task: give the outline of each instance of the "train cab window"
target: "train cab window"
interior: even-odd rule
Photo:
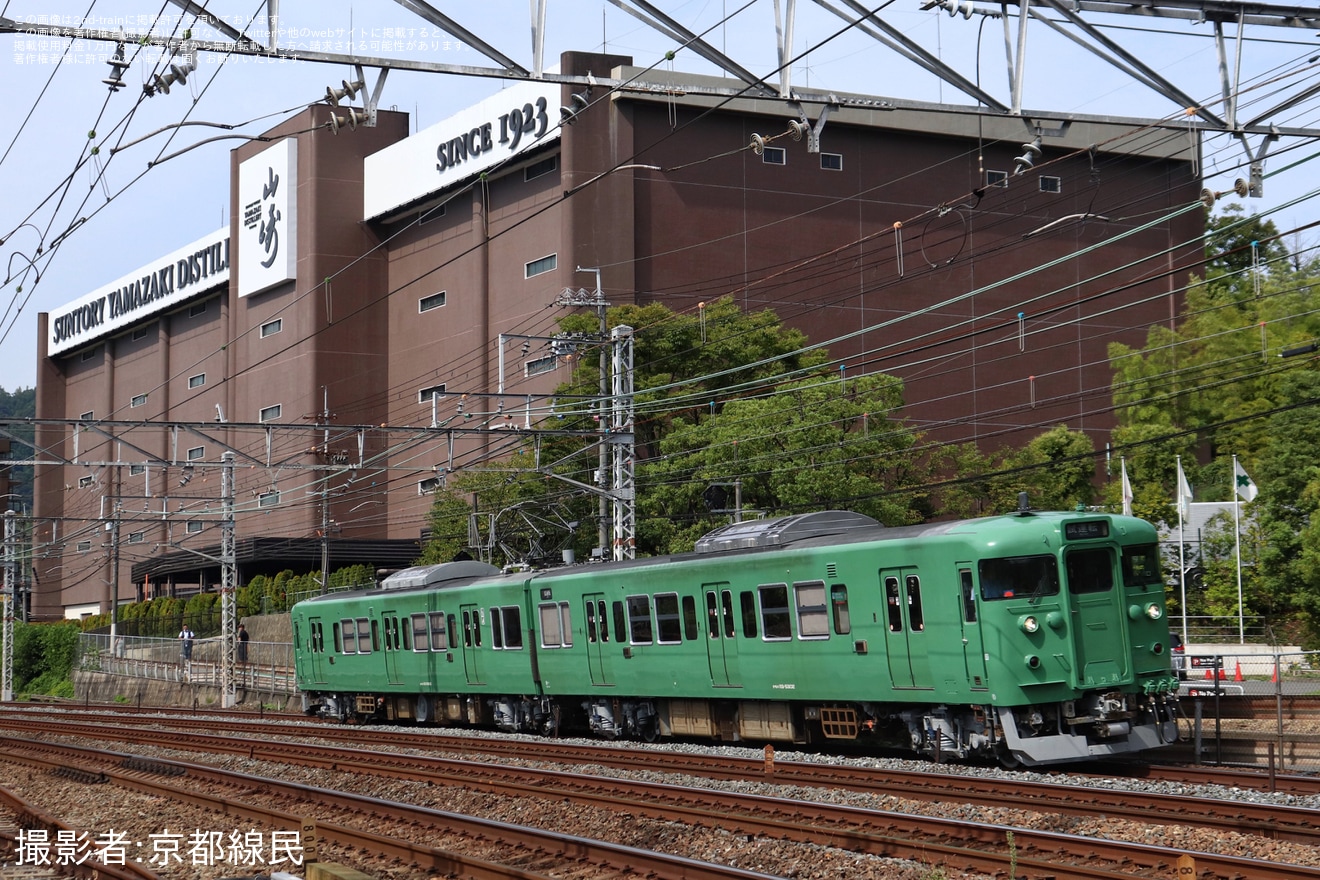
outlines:
[[[890,632],[901,632],[903,627],[902,622],[902,612],[900,590],[900,583],[897,577],[889,576],[884,579],[885,598],[887,610],[888,628]]]
[[[804,639],[829,638],[829,616],[826,604],[825,586],[823,582],[794,583],[794,590],[797,613],[799,638]]]
[[[449,646],[449,635],[444,612],[431,612],[429,616],[429,635],[430,651],[447,651]],[[417,640],[419,644],[426,644],[426,637],[424,633]],[[452,615],[450,619],[452,625]]]
[[[1104,548],[1070,549],[1065,556],[1065,565],[1069,588],[1073,594],[1090,594],[1106,592],[1113,588],[1114,582],[1112,557],[1110,551]]]
[[[664,593],[655,595],[655,613],[657,641],[661,644],[678,644],[682,641],[679,611],[679,602],[677,594],[671,593]]]
[[[974,623],[977,619],[973,577],[970,569],[959,569],[963,605],[964,621],[968,623]]]
[[[628,628],[630,643],[636,645],[653,643],[653,633],[651,615],[650,597],[645,595],[635,595],[626,597],[628,618]]]
[[[836,584],[831,586],[831,610],[835,634],[846,635],[851,631],[849,610],[846,585]]]
[[[684,638],[689,641],[696,640],[699,636],[699,626],[695,598],[691,596],[684,596],[682,600],[683,616]]]
[[[761,609],[761,615],[765,640],[786,640],[792,637],[787,585],[782,584],[764,585],[758,587]]]
[[[523,646],[520,619],[520,609],[516,606],[491,607],[492,648],[496,650],[519,649]]]
[[[1121,562],[1124,587],[1159,586],[1162,590],[1163,584],[1156,545],[1144,545],[1123,548]]]
[[[554,603],[554,602],[538,604],[538,613],[540,632],[540,645],[544,648],[552,648],[571,647],[572,643],[569,607],[567,602]],[[591,608],[591,603],[586,607]]]
[[[982,598],[986,600],[1013,599],[1037,599],[1043,596],[1057,595],[1060,589],[1057,565],[1054,557],[1049,555],[994,558],[979,560],[978,569]]]
[[[750,591],[741,591],[740,596],[740,607],[742,620],[743,636],[749,639],[757,639],[758,627],[755,598],[754,594]]]
[[[413,634],[413,651],[422,652],[429,650],[429,637],[428,630],[427,615],[419,613],[411,615],[411,626]]]
[[[924,614],[922,605],[920,581],[917,575],[908,575],[905,580],[907,590],[908,618],[911,629],[918,632],[924,631]]]

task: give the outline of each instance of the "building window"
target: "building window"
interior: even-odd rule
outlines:
[[[207,302],[202,302],[200,303],[196,303],[190,306],[188,312],[189,317],[195,317],[204,313],[207,311]]]
[[[418,400],[419,404],[430,404],[435,397],[444,397],[446,392],[446,386],[444,383],[419,389]]]
[[[529,262],[525,264],[525,277],[530,278],[534,276],[555,270],[557,267],[557,254],[553,254]]]
[[[1007,188],[1009,175],[1006,171],[990,170],[986,170],[986,182],[987,186],[1004,188]]]
[[[187,534],[195,534],[203,531],[204,525],[201,521],[193,520],[186,523],[185,529]]]
[[[86,350],[81,353],[81,360],[84,362],[94,359],[100,352],[100,346],[96,346]]]
[[[140,394],[133,397],[130,404],[131,407],[139,407],[146,404],[148,395],[146,394]]]
[[[782,166],[786,165],[786,151],[784,148],[767,146],[763,148],[762,158],[763,164],[778,165]]]
[[[419,300],[419,313],[420,313],[445,306],[447,301],[447,291],[440,291],[440,292],[424,297]]]
[[[91,541],[81,541],[77,543],[77,552],[82,553],[89,552],[92,547]]]
[[[282,413],[282,405],[278,404],[262,408],[259,413],[259,422],[265,422],[273,421],[280,418]]]
[[[260,332],[260,337],[265,338],[281,332],[282,328],[282,319],[275,319],[261,325]]]
[[[146,338],[148,334],[147,328],[141,327],[133,330],[131,336],[131,341],[137,341]]]
[[[556,170],[557,166],[557,156],[550,156],[550,157],[526,166],[524,170],[524,178],[525,182],[550,173]]]
[[[529,377],[553,371],[557,367],[558,357],[552,354],[524,362],[524,373],[525,377]]]
[[[146,466],[143,464],[130,464],[129,469],[129,476],[136,476],[145,474],[146,470]]]
[[[94,419],[94,411],[87,411],[79,415],[79,420],[85,420],[89,421]]]
[[[1039,191],[1046,193],[1061,193],[1061,178],[1057,176],[1052,176],[1042,175],[1039,179]]]
[[[145,533],[140,531],[136,532],[130,533],[128,537],[128,543],[132,544],[139,543],[143,543],[145,540]]]
[[[267,508],[277,506],[280,500],[280,493],[277,491],[272,491],[261,494],[258,498],[258,507]]]
[[[79,478],[79,488],[89,488],[93,486],[95,481],[94,476],[89,475]]]
[[[417,485],[419,496],[429,495],[434,493],[441,485],[441,481],[437,476],[420,480]]]
[[[203,446],[189,448],[186,453],[186,460],[193,461],[204,459],[205,454]]]
[[[197,374],[188,378],[188,388],[192,389],[204,386],[206,381],[205,373]]]
[[[843,170],[843,158],[842,154],[830,153],[820,153],[820,166],[822,170],[826,170],[839,171]]]

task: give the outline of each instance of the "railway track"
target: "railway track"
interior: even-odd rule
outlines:
[[[287,764],[311,764],[341,775],[348,771],[479,789],[513,798],[565,799],[589,807],[685,821],[694,826],[736,827],[738,833],[786,840],[825,841],[851,851],[891,856],[902,852],[963,870],[1002,872],[1006,866],[1050,868],[1048,877],[1108,877],[1125,863],[1156,874],[1170,867],[1169,849],[996,826],[981,820],[966,823],[804,802],[800,796],[784,799],[722,794],[707,789],[601,780],[577,774],[474,764],[470,761],[295,743],[263,742],[244,736],[196,735],[188,738],[190,747]],[[633,752],[624,765],[643,760],[647,769],[766,781],[798,786],[839,787],[930,801],[949,800],[1078,816],[1100,812],[1152,821],[1198,825],[1315,845],[1320,839],[1311,827],[1316,812],[1174,797],[1147,798],[1134,810],[1130,794],[1088,788],[1079,806],[1077,787],[1017,783],[1006,787],[1004,780],[925,773],[858,772],[862,768],[783,762],[753,768],[750,761],[656,751]],[[30,732],[39,730],[71,736],[103,736],[163,747],[178,747],[178,733],[63,722],[56,724],[14,719],[5,714],[0,723]],[[1221,876],[1258,876],[1264,862],[1198,853],[1197,865]],[[292,729],[332,740],[337,732],[352,740],[369,733],[379,746],[381,731],[300,725]],[[573,746],[573,759],[602,765],[625,750]],[[434,752],[438,740],[464,740],[463,746],[498,744],[481,738],[424,736],[420,745]],[[520,758],[564,761],[564,743],[549,743],[557,756],[531,754],[528,742],[520,742]],[[1316,869],[1303,866],[1275,866],[1270,876],[1320,876]],[[1089,853],[1085,863],[1075,862],[1079,847]]]

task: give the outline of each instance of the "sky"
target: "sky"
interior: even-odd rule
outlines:
[[[258,134],[354,75],[348,65],[268,60],[200,52],[196,71],[165,94],[143,97],[144,76],[160,70],[160,49],[127,45],[123,89],[112,93],[105,84],[114,43],[0,33],[0,78],[8,98],[0,127],[0,384],[8,391],[35,385],[38,312],[49,312],[228,224],[228,153],[243,141],[220,135]],[[792,82],[799,87],[968,106],[974,101],[815,4],[801,0],[794,32]],[[280,45],[294,49],[360,53],[493,68],[494,62],[390,0],[282,0]],[[1179,118],[1183,109],[1036,21],[1028,29],[1023,106],[1031,110],[1129,118]],[[903,35],[1006,103],[1009,95],[1006,44],[1017,39],[1016,19],[1007,35],[996,4],[980,4],[970,19],[911,0],[889,0],[880,14]],[[635,64],[688,73],[715,73],[709,63],[605,0],[557,0],[547,4],[544,64],[551,67],[563,51],[605,51],[633,56]],[[1222,116],[1218,60],[1209,24],[1121,16],[1087,16],[1122,46]],[[776,81],[775,7],[787,0],[656,0],[656,6],[752,72]],[[0,16],[17,22],[180,35],[185,28],[204,41],[224,38],[165,0],[0,0]],[[1241,65],[1243,119],[1278,103],[1300,84],[1320,76],[1316,30],[1257,26],[1245,28]],[[1283,138],[1268,145],[1264,199],[1233,199],[1285,230],[1299,229],[1288,245],[1315,247],[1320,233],[1303,227],[1320,220],[1314,139]],[[427,127],[514,83],[497,78],[393,71],[387,79],[379,106],[411,113],[414,130]],[[535,0],[487,0],[458,4],[437,0],[432,4],[526,68],[533,67],[530,10]],[[1246,175],[1244,147],[1220,135],[1206,142],[1203,180],[1212,191],[1225,192]],[[267,43],[263,0],[209,0],[204,5],[226,23]],[[1283,125],[1320,131],[1320,98],[1311,98],[1277,116]],[[182,121],[217,123],[231,128],[176,125]],[[1258,152],[1262,138],[1251,137],[1248,146]],[[368,85],[380,74],[368,68]]]

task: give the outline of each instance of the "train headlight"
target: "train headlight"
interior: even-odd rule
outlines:
[[[1156,603],[1150,603],[1146,609],[1146,616],[1152,620],[1158,620],[1162,618],[1164,612],[1162,607]]]
[[[1038,618],[1033,615],[1027,615],[1019,618],[1019,626],[1025,633],[1032,634],[1036,632],[1040,629],[1040,623]]]

